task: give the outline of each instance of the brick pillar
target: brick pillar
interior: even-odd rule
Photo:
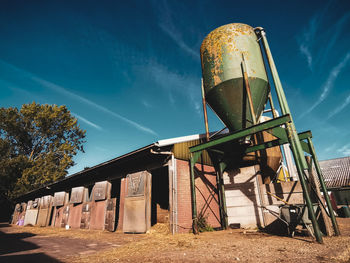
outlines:
[[[203,167],[196,163],[196,167],[200,172],[204,172],[203,178],[199,177],[195,178],[196,186],[197,209],[198,213],[202,212],[207,219],[207,222],[213,227],[220,227],[220,222],[219,207],[217,202],[218,198],[212,187],[216,188],[216,181],[215,170],[213,167],[205,165]],[[179,233],[190,232],[192,225],[192,212],[191,207],[192,203],[191,196],[190,169],[188,161],[181,160],[177,160],[177,195],[178,231]]]

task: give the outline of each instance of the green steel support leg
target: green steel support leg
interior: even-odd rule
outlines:
[[[313,208],[312,204],[307,187],[304,175],[304,171],[308,168],[301,144],[298,138],[298,136],[291,116],[291,122],[286,124],[286,130],[291,149],[294,157],[299,177],[300,182],[302,186],[304,197],[312,223],[315,234],[316,239],[318,243],[323,243],[322,234],[319,227]],[[281,110],[283,115],[290,114],[290,110],[282,87],[276,67],[268,44],[266,37],[265,31],[262,29],[258,29],[260,33],[266,56],[268,60],[276,91]]]
[[[216,171],[216,175],[217,187],[217,191],[219,203],[220,222],[221,227],[224,229],[224,217],[225,217],[223,209],[222,210],[223,204],[223,199],[221,194],[220,181],[221,183],[219,170],[220,165],[218,164],[215,165]]]
[[[219,190],[218,192],[221,198],[222,203],[221,204],[220,210],[222,211],[223,219],[222,226],[224,229],[228,229],[228,221],[227,210],[225,192],[223,177],[223,174],[224,170],[226,167],[226,163],[222,162],[220,162],[219,165],[219,182],[218,186]]]
[[[324,194],[324,195],[331,219],[333,226],[334,232],[336,236],[339,236],[340,234],[339,228],[335,217],[334,214],[330,199],[328,193],[324,180],[315,150],[311,138],[307,138],[308,143],[309,147],[316,170],[320,183],[321,188]]]
[[[309,193],[309,190],[306,184],[304,172],[304,170],[301,163],[300,162],[297,158],[296,153],[298,151],[296,148],[296,142],[292,140],[290,140],[290,144],[292,152],[294,157],[297,170],[299,177],[300,182],[303,190],[304,197],[308,210],[310,218],[312,222],[313,227],[315,236],[318,243],[323,243],[322,234],[319,227],[313,208],[313,207]]]
[[[220,221],[220,224],[223,229],[224,227],[224,216],[222,206],[223,204],[221,196],[220,185],[220,176],[219,172],[216,172],[217,189],[219,204]]]
[[[198,221],[197,214],[196,195],[195,185],[194,168],[195,164],[202,152],[200,151],[201,152],[197,152],[190,155],[190,171],[191,187],[192,207],[192,221],[193,219],[192,225],[192,229],[194,234],[198,234]]]

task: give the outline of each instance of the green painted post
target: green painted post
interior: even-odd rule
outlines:
[[[304,175],[304,171],[308,168],[302,148],[301,144],[298,138],[294,123],[291,116],[291,122],[286,124],[286,131],[288,136],[291,149],[294,156],[295,161],[299,177],[300,182],[302,186],[303,191],[306,204],[308,208],[309,215],[311,219],[317,242],[323,243],[322,234],[319,228],[315,215],[310,197],[308,191]],[[283,115],[290,114],[290,110],[285,96],[273,58],[267,41],[265,31],[261,28],[256,29],[260,35],[269,64],[275,87],[278,99],[281,109]]]
[[[220,220],[220,224],[223,229],[224,227],[224,215],[222,207],[223,205],[222,199],[221,196],[222,198],[220,187],[220,175],[218,171],[216,173],[217,189],[219,204]]]
[[[219,165],[219,179],[220,181],[219,186],[220,190],[219,193],[221,197],[222,202],[222,206],[221,208],[223,216],[223,227],[224,229],[228,229],[228,221],[227,210],[226,201],[224,184],[223,177],[223,173],[226,167],[226,163],[222,162],[220,162]]]
[[[339,228],[335,217],[334,214],[332,206],[328,193],[324,180],[322,173],[314,147],[311,138],[308,137],[307,139],[309,147],[316,170],[320,183],[322,191],[323,191],[326,202],[329,212],[333,226],[334,231],[336,236],[339,236],[340,234]]]
[[[221,190],[220,183],[221,185],[220,172],[220,163],[215,157],[215,160],[212,159],[212,160],[214,163],[214,165],[216,173],[217,191],[218,198],[219,202],[220,223],[221,226],[224,230],[225,226],[225,221],[224,216],[225,218],[223,207],[223,199],[221,194]]]

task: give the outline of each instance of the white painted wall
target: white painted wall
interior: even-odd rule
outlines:
[[[228,219],[228,224],[240,224],[242,228],[255,228],[258,226],[264,226],[262,213],[261,202],[258,189],[259,185],[257,172],[259,171],[258,166],[253,166],[249,167],[241,168],[235,171],[225,172],[224,175],[224,181]]]

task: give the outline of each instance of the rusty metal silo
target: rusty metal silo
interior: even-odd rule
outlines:
[[[253,28],[247,25],[238,23],[232,23],[218,28],[211,32],[204,40],[201,46],[201,57],[203,81],[206,101],[231,132],[239,130],[249,127],[256,123],[261,115],[268,98],[269,88],[267,76],[261,52],[256,34]],[[246,74],[250,88],[252,108],[250,107],[245,85],[244,72]]]

